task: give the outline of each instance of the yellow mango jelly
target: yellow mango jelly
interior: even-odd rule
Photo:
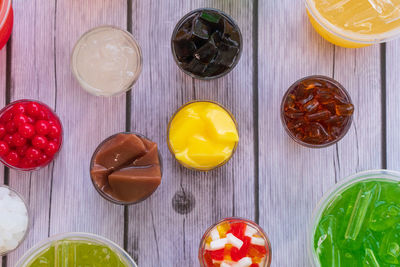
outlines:
[[[400,31],[400,0],[306,0],[309,13],[310,20],[313,26],[319,34],[327,40],[337,45],[351,48],[367,46],[374,43],[381,42],[399,35]]]
[[[171,152],[180,163],[186,167],[207,171],[219,166],[230,159],[239,139],[236,124],[231,114],[219,104],[208,101],[197,101],[186,104],[177,111],[169,123],[168,138],[168,142]]]

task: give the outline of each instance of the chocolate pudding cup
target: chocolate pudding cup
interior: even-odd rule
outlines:
[[[120,132],[110,136],[101,142],[93,153],[90,164],[90,174],[92,183],[97,192],[105,199],[115,204],[120,205],[131,205],[136,204],[143,201],[152,195],[156,190],[161,182],[163,167],[161,154],[157,145],[158,164],[160,172],[160,181],[158,185],[154,186],[154,188],[148,190],[146,194],[139,198],[133,201],[127,201],[119,199],[106,192],[96,183],[93,172],[96,165],[98,165],[96,162],[96,158],[101,150],[109,141],[114,139],[120,135],[134,135],[145,141],[156,144],[146,137],[140,134],[135,133],[131,132]],[[123,164],[123,166],[115,169],[111,168],[110,172],[112,172],[106,176],[110,175],[114,172],[129,168],[128,164]],[[133,166],[132,167],[140,169],[145,169],[149,166]],[[145,154],[132,160],[131,159],[132,163],[138,159],[141,159]],[[156,164],[150,166],[151,167],[156,167]],[[142,182],[146,179],[141,179]],[[108,176],[107,178],[107,184],[108,182]]]

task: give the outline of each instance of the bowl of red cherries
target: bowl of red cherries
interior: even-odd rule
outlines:
[[[46,105],[40,102],[33,100],[24,100],[26,99],[13,102],[3,108],[0,112],[0,161],[8,167],[18,170],[29,171],[39,169],[47,165],[54,159],[61,147],[62,141],[62,126],[60,121],[56,114]]]

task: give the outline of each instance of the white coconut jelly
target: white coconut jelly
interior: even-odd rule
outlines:
[[[0,186],[0,255],[5,254],[17,248],[23,239],[28,228],[28,213],[27,208],[24,202],[18,194],[11,190],[7,187]]]
[[[130,89],[140,75],[142,63],[140,48],[131,34],[121,29],[111,26],[102,26],[89,31],[82,36],[74,47],[72,58],[72,66],[73,72],[82,87],[87,91],[92,94],[100,96],[110,96],[122,93]]]

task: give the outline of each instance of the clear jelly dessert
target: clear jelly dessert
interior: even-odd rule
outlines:
[[[400,266],[400,173],[384,170],[364,172],[354,175],[338,185],[324,197],[317,208],[312,221],[309,244],[311,260],[315,266],[333,266],[337,267],[358,266],[380,266],[384,267]]]
[[[322,37],[335,44],[340,46],[352,48],[361,47],[380,42],[384,42],[397,37],[400,35],[400,0],[305,0],[310,20],[313,26]]]
[[[309,147],[325,147],[334,144],[344,137],[351,125],[354,108],[350,97],[344,88],[336,81],[328,77],[322,76],[309,76],[295,82],[287,91],[283,98],[281,106],[281,119],[286,131],[296,142]]]
[[[200,267],[265,267],[270,266],[271,260],[271,252],[269,240],[264,232],[258,225],[251,221],[239,218],[226,218],[217,223],[209,228],[203,236],[200,244],[199,253]]]
[[[4,255],[14,250],[21,244],[25,237],[28,231],[29,219],[28,209],[26,204],[21,196],[14,190],[4,185],[0,185],[0,256]]]
[[[97,96],[111,96],[120,94],[127,91],[132,87],[139,77],[142,67],[142,56],[140,48],[137,42],[129,32],[113,26],[102,26],[90,30],[83,35],[78,41],[73,49],[71,63],[73,72],[80,85],[88,92]]]
[[[13,21],[14,17],[13,15],[12,0],[0,0],[0,50],[5,46],[11,35],[13,26]]]
[[[16,265],[16,267],[58,267],[77,266],[94,267],[137,267],[132,258],[120,247],[106,238],[92,234],[86,233],[68,233],[57,235],[43,241],[32,248],[22,257]]]
[[[235,120],[231,113],[218,103],[209,101],[196,101],[187,103],[183,106],[174,114],[169,123],[168,130],[168,145],[171,152],[179,163],[186,167],[198,170],[207,171],[223,165],[231,158],[236,148],[239,139],[238,132]]]
[[[158,149],[157,144],[142,136],[132,133],[118,133],[108,138],[101,143],[93,154],[90,167],[90,172],[93,184],[98,192],[108,200],[118,204],[123,204],[125,205],[137,203],[147,198],[157,189],[161,182],[162,172],[160,155]]]
[[[54,159],[61,147],[62,141],[62,128],[60,120],[54,112],[46,105],[40,102],[33,100],[20,100],[11,103],[0,111],[0,160],[7,166],[15,169],[27,171],[37,169],[46,166]]]
[[[227,15],[220,10],[208,8],[203,8],[192,11],[183,17],[176,26],[172,36],[172,50],[175,60],[180,68],[186,73],[195,78],[206,79],[218,78],[226,74],[235,67],[240,58],[242,47],[242,38],[240,30],[236,23]]]

